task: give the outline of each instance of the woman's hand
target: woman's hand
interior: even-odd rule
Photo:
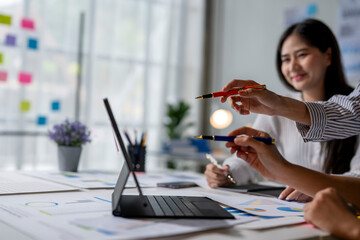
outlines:
[[[311,125],[311,121],[310,114],[306,105],[301,101],[296,100],[288,97],[281,96],[267,89],[249,88],[245,90],[239,90],[239,95],[236,95],[224,97],[221,98],[221,102],[225,103],[228,98],[229,100],[230,106],[240,114],[245,115],[250,114],[250,112],[263,114],[273,116],[273,115],[282,116],[306,125]],[[234,79],[226,85],[223,89],[223,91],[229,91],[227,90],[242,88],[246,86],[260,85],[256,82],[251,80],[242,80]]]
[[[221,102],[225,103],[228,99],[230,106],[240,114],[245,116],[251,112],[255,113],[259,113],[269,115],[274,115],[276,108],[281,102],[281,98],[276,94],[268,90],[264,89],[265,90],[259,89],[250,88],[248,89],[239,91],[239,95],[222,97]],[[228,91],[235,88],[236,89],[248,86],[260,85],[256,82],[251,80],[242,80],[234,79],[226,85],[223,89],[223,91]]]
[[[313,201],[305,205],[304,209],[304,217],[307,221],[312,223],[321,229],[325,231],[340,237],[348,239],[359,239],[360,235],[360,223],[358,219],[356,219],[355,215],[350,212],[346,202],[342,198],[337,192],[334,188],[327,188],[317,193],[316,194]]]
[[[267,133],[250,128],[246,127],[242,127],[233,131],[228,134],[230,136],[237,136],[233,142],[227,142],[225,147],[231,148],[230,151],[232,154],[236,152],[237,156],[245,161],[262,175],[267,178],[274,180],[281,174],[280,170],[285,167],[291,164],[285,160],[278,151],[275,145],[268,145],[262,142],[256,140],[251,137],[271,137]],[[245,136],[239,136],[241,135],[247,135]]]
[[[281,194],[280,194],[278,198],[283,200],[287,200],[289,201],[294,200],[300,202],[308,202],[312,200],[313,198],[293,188],[288,186],[285,190],[283,190]]]
[[[216,165],[212,164],[208,164],[204,173],[209,186],[212,188],[214,188],[222,186],[227,186],[232,184],[227,177],[227,175],[229,172],[229,167],[230,166],[226,165],[221,168],[218,168]]]

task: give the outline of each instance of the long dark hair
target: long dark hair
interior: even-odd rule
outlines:
[[[347,95],[354,90],[346,81],[345,75],[344,75],[339,47],[336,39],[329,27],[319,20],[311,19],[307,19],[303,21],[292,25],[281,35],[278,45],[276,56],[276,67],[279,78],[289,89],[298,91],[286,81],[286,79],[281,70],[282,61],[281,56],[281,50],[284,42],[291,34],[295,33],[310,46],[316,47],[324,54],[330,47],[331,51],[331,65],[328,66],[326,71],[324,84],[325,86],[325,101],[337,94]],[[334,140],[322,143],[322,151],[326,151],[325,161],[323,168],[326,173],[340,174],[350,170],[350,162],[356,151],[357,135],[349,138],[338,140]]]

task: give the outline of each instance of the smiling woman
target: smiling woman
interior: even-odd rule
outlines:
[[[287,82],[296,90],[302,92],[302,97],[304,101],[320,101],[324,99],[325,88],[324,81],[327,67],[331,64],[331,48],[329,48],[323,53],[316,47],[310,46],[302,39],[300,35],[293,33],[287,39],[284,43],[281,50],[281,58],[282,62],[281,67],[281,71],[285,77]]]
[[[290,95],[294,99],[309,101],[319,101],[326,100],[335,94],[348,94],[353,90],[346,82],[343,72],[338,44],[332,32],[323,22],[313,19],[308,19],[291,26],[283,33],[278,44],[276,56],[276,66],[280,80],[290,89],[297,92]],[[258,115],[253,125],[253,129],[258,129],[269,133],[271,137],[277,140],[276,145],[285,158],[291,162],[312,169],[328,173],[360,176],[360,160],[355,153],[357,148],[356,137],[323,143],[315,142],[305,143],[298,133],[295,122],[285,118],[273,116]],[[244,162],[234,156],[223,163],[229,166],[219,169],[212,165],[208,165],[206,172],[209,185],[214,186],[230,184],[225,177],[224,172],[230,170],[237,183],[241,184],[249,181],[256,181],[259,176]],[[309,201],[311,198],[289,187],[279,197],[290,200]],[[223,90],[230,90],[236,87],[237,80],[233,80]],[[230,103],[236,110],[238,97],[234,96],[230,98]]]

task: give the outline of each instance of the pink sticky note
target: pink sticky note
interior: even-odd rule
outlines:
[[[28,73],[22,72],[23,73],[19,73],[18,78],[20,83],[23,84],[30,84],[32,81],[32,75]]]
[[[32,19],[24,18],[21,21],[21,27],[25,29],[27,29],[34,30],[35,28],[35,24],[33,20]]]
[[[7,74],[8,76],[7,72],[3,71],[0,71],[0,81],[4,81],[4,83],[7,79]]]

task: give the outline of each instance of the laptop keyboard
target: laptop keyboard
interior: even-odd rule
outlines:
[[[184,197],[174,196],[150,196],[148,195],[146,196],[150,203],[157,217],[158,216],[204,216],[198,209],[197,207]]]

